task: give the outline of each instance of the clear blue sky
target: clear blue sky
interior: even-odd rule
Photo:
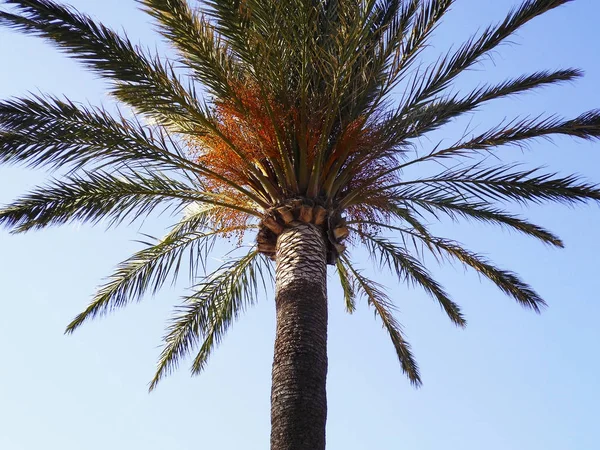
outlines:
[[[330,277],[330,344],[328,449],[493,450],[591,450],[600,448],[600,403],[598,347],[600,340],[597,260],[600,246],[596,231],[600,213],[597,204],[574,209],[550,205],[531,209],[528,215],[565,238],[566,250],[550,249],[516,235],[484,226],[443,224],[435,230],[495,258],[498,263],[521,273],[551,304],[541,316],[523,310],[488,283],[459,268],[434,268],[435,273],[463,307],[470,324],[465,331],[455,329],[425,294],[397,284],[386,274],[379,275],[400,309],[399,317],[414,347],[424,378],[424,387],[415,391],[402,375],[388,338],[364,303],[353,316],[346,315],[335,279]],[[262,298],[233,328],[201,377],[190,378],[185,367],[151,394],[146,391],[158,354],[164,323],[182,290],[167,288],[157,296],[87,326],[73,336],[62,335],[66,323],[87,304],[96,285],[121,260],[138,248],[139,226],[106,231],[102,228],[70,226],[17,236],[0,231],[0,450],[117,450],[268,449],[270,372],[274,331],[274,305],[271,297]],[[549,88],[520,98],[495,103],[473,118],[471,124],[481,130],[494,121],[522,113],[559,112],[569,117],[599,106],[600,61],[597,48],[600,5],[596,0],[578,0],[531,23],[489,61],[461,79],[461,88],[541,69],[574,66],[584,68],[587,77],[575,84]],[[0,99],[38,90],[98,104],[112,104],[102,81],[42,41],[0,29]],[[600,145],[560,139],[554,144],[540,142],[524,153],[509,147],[498,152],[504,160],[524,160],[565,173],[576,172],[600,183]],[[436,35],[434,50],[440,50],[502,16],[518,0],[459,0]],[[136,9],[134,0],[73,0],[73,5],[112,26],[125,29],[132,38],[163,49],[144,14]],[[45,173],[2,167],[0,171],[0,203],[5,203],[47,177]],[[168,217],[147,219],[142,231],[158,235],[170,221]],[[456,136],[465,125],[461,121],[436,137]],[[226,251],[226,245],[214,250],[216,259]]]

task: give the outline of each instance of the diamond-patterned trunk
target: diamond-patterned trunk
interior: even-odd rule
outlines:
[[[272,377],[271,410],[271,450],[325,450],[325,430],[327,410],[326,393],[327,358],[327,308],[326,285],[326,245],[322,230],[315,225],[297,222],[283,232],[277,239],[276,260],[276,306],[277,326]]]

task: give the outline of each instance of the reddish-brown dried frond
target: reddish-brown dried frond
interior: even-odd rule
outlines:
[[[213,114],[216,119],[217,132],[189,138],[189,144],[193,157],[201,164],[231,181],[242,186],[254,186],[256,182],[256,169],[276,186],[279,182],[277,173],[281,171],[281,153],[279,147],[278,130],[285,130],[288,115],[272,100],[264,100],[257,86],[251,82],[239,83],[232,86],[232,90],[235,94],[232,99],[217,101],[213,107]],[[215,189],[225,184],[216,178],[213,182]]]

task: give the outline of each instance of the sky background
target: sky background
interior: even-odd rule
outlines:
[[[437,233],[458,240],[520,274],[538,290],[551,306],[540,317],[522,309],[487,282],[459,268],[431,266],[434,273],[462,306],[470,325],[458,331],[424,293],[396,283],[387,273],[376,274],[398,306],[398,315],[420,363],[425,386],[415,391],[402,374],[389,339],[363,300],[354,316],[346,314],[333,271],[330,275],[330,295],[328,449],[493,450],[590,450],[600,448],[600,365],[598,353],[600,311],[597,226],[600,216],[597,204],[573,208],[545,205],[528,209],[528,217],[558,233],[567,244],[564,250],[552,249],[512,233],[485,226],[446,223],[433,227]],[[160,349],[165,322],[183,290],[178,286],[88,325],[72,336],[63,336],[64,326],[87,305],[94,289],[117,263],[139,248],[139,231],[160,236],[175,219],[164,216],[117,230],[72,225],[16,236],[0,229],[0,449],[13,450],[115,450],[268,449],[270,375],[274,333],[274,301],[267,294],[235,324],[201,376],[190,378],[185,366],[150,395],[146,392]],[[452,124],[433,138],[452,140],[468,126],[479,131],[504,118],[547,111],[571,117],[600,105],[600,60],[597,47],[600,4],[594,0],[577,0],[530,23],[488,60],[459,80],[459,90],[541,69],[580,67],[587,73],[583,80],[492,104],[467,120]],[[113,107],[103,81],[40,40],[0,29],[0,99],[40,91]],[[497,152],[504,161],[524,161],[566,174],[574,172],[600,182],[600,145],[557,138],[554,144],[543,141],[530,146],[530,152],[506,147]],[[434,55],[503,16],[517,0],[459,0],[436,34],[427,55]],[[167,51],[133,0],[72,0],[77,8],[161,52]],[[0,166],[0,205],[48,178],[47,172]],[[353,256],[371,274],[372,263],[360,251]],[[224,244],[214,250],[215,261],[229,249]],[[438,141],[423,141],[424,150]]]

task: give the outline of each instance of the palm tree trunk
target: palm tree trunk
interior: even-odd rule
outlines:
[[[271,404],[271,450],[324,450],[327,407],[326,396],[327,352],[326,247],[324,237],[320,229],[311,224],[299,223],[283,232],[278,238],[276,258],[276,308],[277,324],[272,379]]]

